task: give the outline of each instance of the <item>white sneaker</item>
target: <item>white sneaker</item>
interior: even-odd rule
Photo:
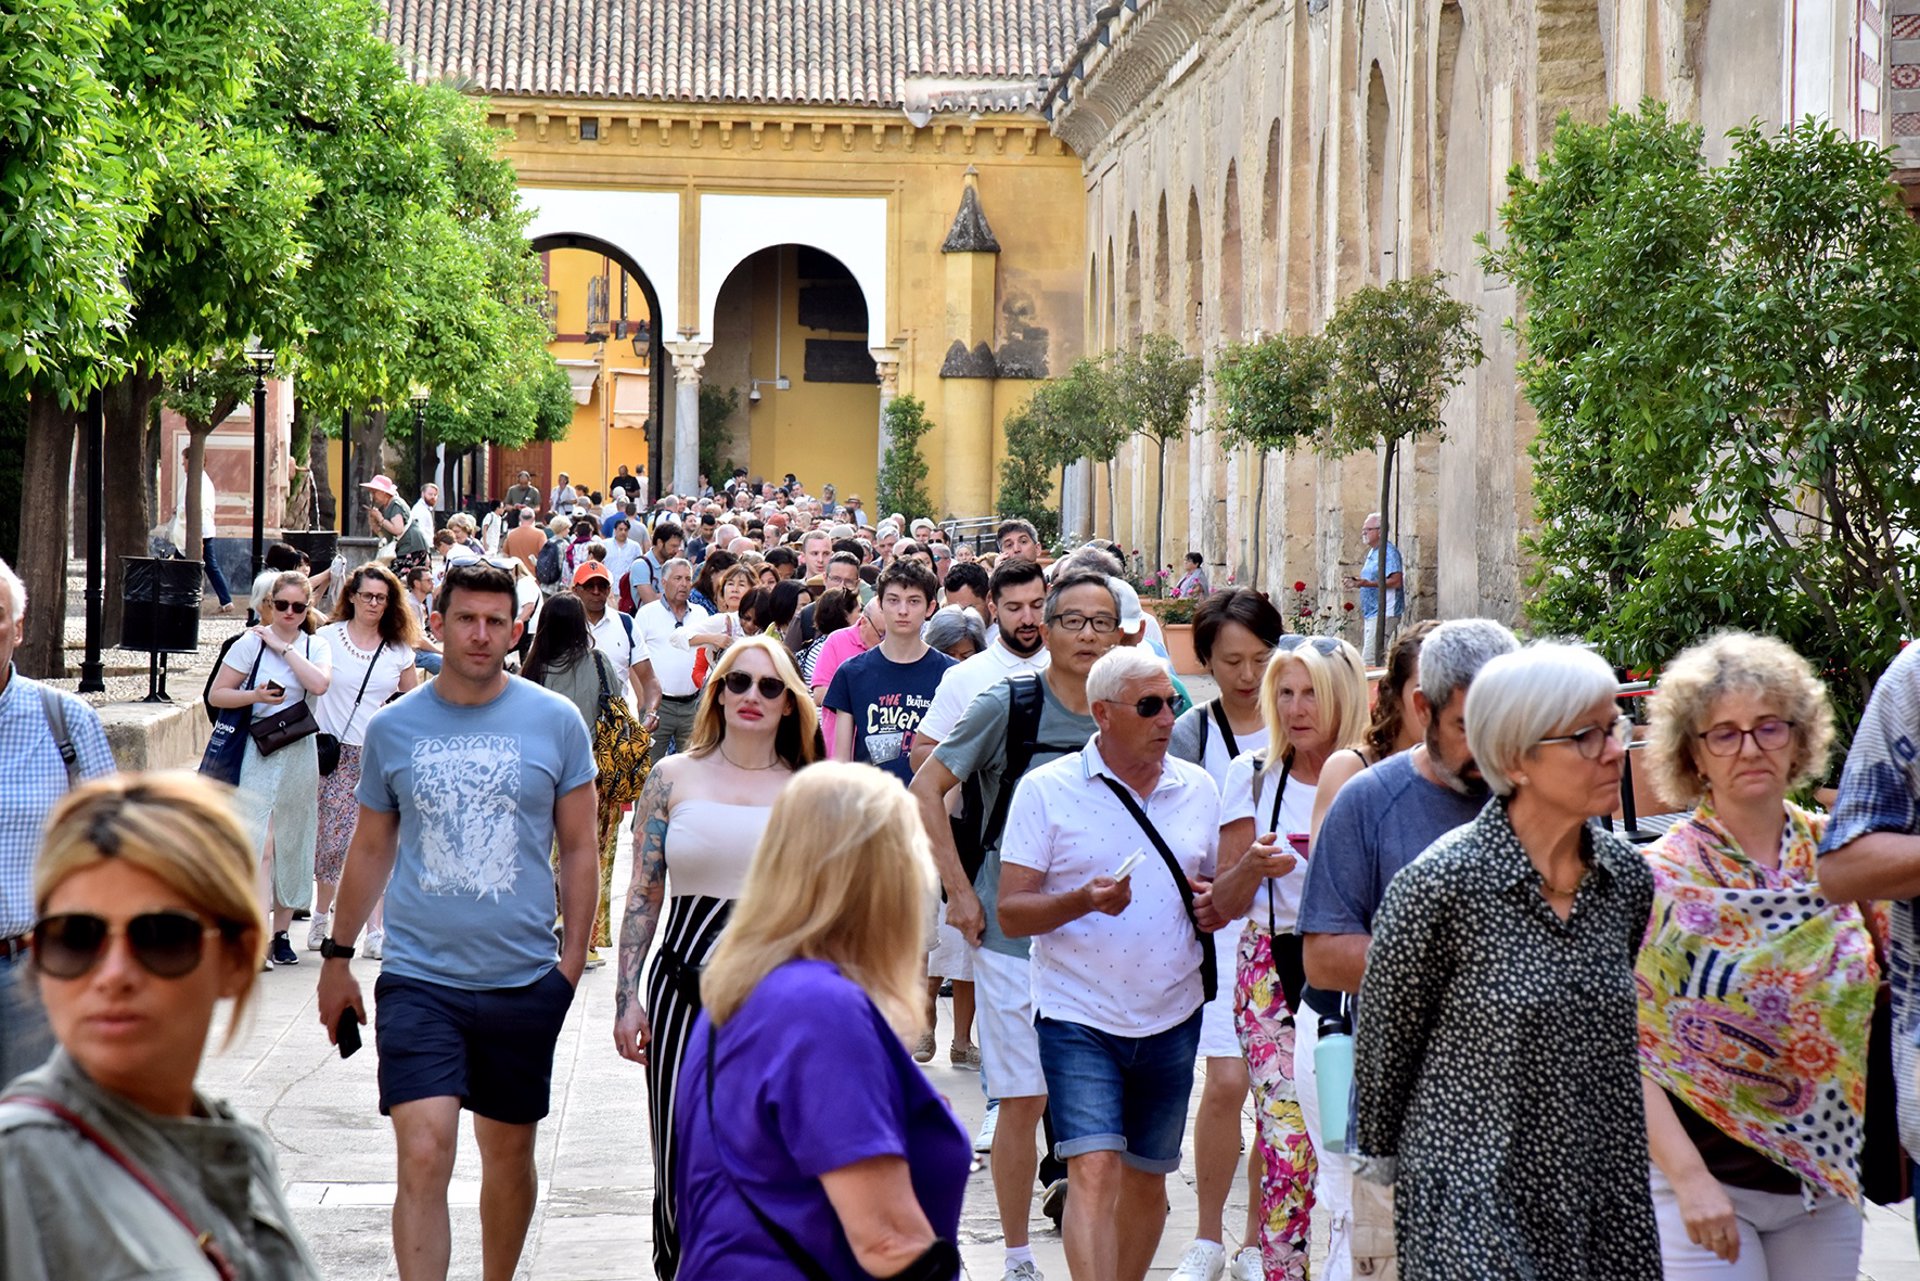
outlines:
[[[322,942],[327,938],[330,925],[330,914],[316,913],[312,919],[306,941],[306,950],[318,952]]]
[[[1029,1260],[1008,1266],[1001,1281],[1044,1281],[1043,1276],[1033,1261]]]
[[[1226,1263],[1226,1252],[1223,1245],[1212,1242],[1196,1240],[1189,1245],[1177,1265],[1169,1275],[1169,1281],[1219,1281]]]
[[[1258,1246],[1245,1246],[1234,1255],[1228,1275],[1228,1281],[1265,1281],[1263,1254]]]
[[[384,931],[380,929],[369,929],[366,933],[361,947],[358,952],[360,956],[370,959],[381,959],[383,954],[384,938]]]
[[[998,1107],[992,1107],[986,1111],[977,1136],[974,1140],[973,1149],[976,1153],[987,1153],[991,1151],[997,1126]]]

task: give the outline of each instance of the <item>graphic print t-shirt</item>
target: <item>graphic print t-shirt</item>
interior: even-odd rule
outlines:
[[[956,662],[930,647],[917,662],[904,664],[893,662],[877,647],[847,661],[835,672],[823,706],[854,718],[853,760],[885,768],[905,784],[911,782],[912,772],[908,756],[914,731],[930,705],[944,673]]]
[[[368,726],[356,799],[371,810],[400,814],[397,856],[387,893],[384,971],[462,989],[481,990],[526,986],[556,965],[555,882],[550,866],[555,800],[597,776],[591,746],[583,720],[568,700],[515,676],[501,695],[483,706],[458,705],[442,699],[431,684],[379,711]]]

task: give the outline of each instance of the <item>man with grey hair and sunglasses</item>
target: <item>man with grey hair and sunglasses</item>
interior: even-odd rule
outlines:
[[[83,700],[21,675],[13,666],[13,653],[21,641],[27,598],[24,583],[5,561],[0,559],[0,758],[7,761],[6,784],[0,787],[0,1086],[45,1061],[54,1043],[29,967],[28,941],[34,922],[32,872],[46,819],[68,790],[83,780],[114,773],[115,765],[99,716]]]
[[[1422,643],[1414,707],[1427,724],[1424,741],[1357,774],[1337,794],[1317,833],[1307,867],[1298,920],[1308,987],[1297,1022],[1295,1074],[1307,1127],[1321,1161],[1315,1196],[1330,1216],[1327,1281],[1348,1281],[1356,1258],[1389,1259],[1393,1254],[1390,1218],[1384,1225],[1384,1238],[1376,1241],[1377,1207],[1357,1209],[1351,1163],[1345,1154],[1329,1151],[1321,1127],[1313,1058],[1325,1020],[1329,1030],[1352,1027],[1351,995],[1359,991],[1374,921],[1391,879],[1438,838],[1475,818],[1490,795],[1466,742],[1465,707],[1469,684],[1489,660],[1520,647],[1511,630],[1488,619],[1465,619],[1442,623]]]

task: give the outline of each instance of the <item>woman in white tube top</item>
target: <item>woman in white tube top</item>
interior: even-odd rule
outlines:
[[[747,637],[727,647],[707,679],[686,750],[655,765],[635,810],[635,861],[620,938],[615,1034],[619,1054],[645,1066],[655,1177],[653,1212],[655,1272],[665,1281],[674,1277],[680,1255],[675,1210],[670,1198],[675,1089],[688,1035],[700,1010],[698,977],[727,921],[776,798],[797,770],[824,757],[814,703],[784,647],[769,638]],[[642,967],[666,905],[666,933],[647,979],[644,1005],[640,993]]]

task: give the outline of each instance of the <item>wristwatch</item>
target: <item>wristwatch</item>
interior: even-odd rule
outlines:
[[[331,936],[322,940],[319,949],[320,954],[324,960],[335,959],[351,959],[355,954],[355,949],[351,946],[345,946],[335,943]]]

